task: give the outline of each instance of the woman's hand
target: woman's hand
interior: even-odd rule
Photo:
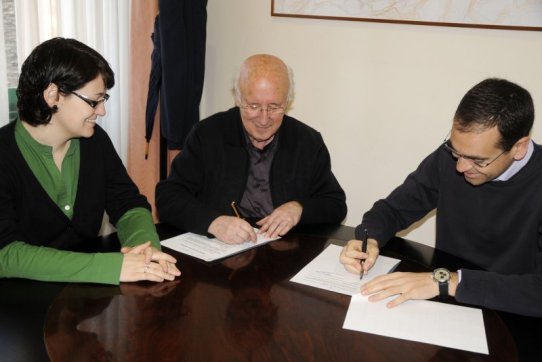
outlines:
[[[124,247],[120,250],[124,255],[121,271],[120,281],[124,282],[131,281],[147,280],[161,282],[165,280],[174,280],[176,276],[180,276],[182,272],[175,266],[176,259],[169,255],[151,246],[150,241],[135,247]]]

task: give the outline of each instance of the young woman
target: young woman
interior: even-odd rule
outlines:
[[[146,198],[142,196],[128,175],[107,134],[96,122],[98,117],[106,115],[105,104],[109,97],[106,91],[114,86],[114,74],[107,62],[99,53],[80,42],[72,39],[54,38],[37,46],[23,64],[17,90],[18,119],[0,129],[0,277],[17,277],[48,281],[89,282],[115,284],[120,282],[144,280],[157,281],[171,280],[180,274],[173,257],[160,251],[159,241]],[[117,229],[122,248],[118,253],[84,253],[70,251],[95,238],[101,226],[105,211]]]

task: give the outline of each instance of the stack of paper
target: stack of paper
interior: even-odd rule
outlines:
[[[273,240],[281,239],[279,238],[268,238],[261,234],[257,234],[258,238],[256,243],[251,242],[247,242],[240,244],[227,244],[215,238],[209,238],[198,234],[190,233],[186,233],[161,241],[161,245],[162,245],[179,252],[185,254],[207,261],[212,261],[236,254],[249,249],[263,245]],[[258,229],[253,229],[257,232],[258,232]]]
[[[342,328],[369,333],[438,345],[447,347],[488,354],[488,349],[482,313],[480,309],[470,308],[423,300],[410,300],[394,308],[387,308],[386,304],[396,296],[377,302],[369,302],[367,297],[360,294],[360,287],[377,276],[390,273],[401,260],[379,256],[374,266],[360,282],[359,276],[348,272],[340,262],[339,258],[342,247],[330,244],[326,249],[290,280],[295,282],[353,296]]]
[[[353,295],[360,292],[361,285],[372,279],[376,276],[388,273],[396,267],[400,260],[383,256],[379,256],[376,263],[363,278],[361,281],[360,276],[346,271],[344,267],[339,261],[339,257],[342,247],[335,245],[329,245],[326,249],[307,265],[297,274],[291,280],[291,281],[348,295]]]

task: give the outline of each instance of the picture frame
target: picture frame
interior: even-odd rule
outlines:
[[[542,31],[542,1],[538,0],[271,0],[271,15],[278,17],[288,17],[388,23],[394,23],[439,26],[482,28],[514,30]]]

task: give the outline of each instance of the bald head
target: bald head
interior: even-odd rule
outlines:
[[[283,99],[286,104],[291,100],[293,92],[293,83],[291,77],[291,73],[285,63],[279,58],[275,56],[266,54],[259,54],[248,57],[242,64],[235,82],[235,96],[237,105],[242,105],[244,97],[252,92],[258,83],[264,81],[270,82],[278,93],[283,95]]]
[[[241,66],[235,82],[235,100],[240,112],[241,120],[251,142],[257,149],[262,149],[273,140],[281,125],[293,92],[291,73],[285,63],[275,56],[263,54],[248,57]]]

